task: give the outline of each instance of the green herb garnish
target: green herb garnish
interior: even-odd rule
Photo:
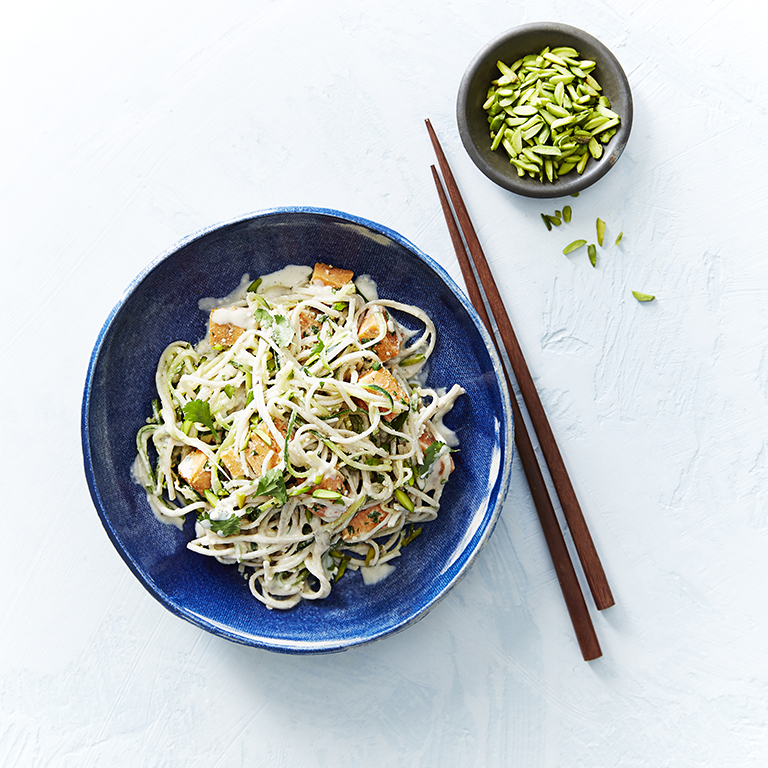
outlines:
[[[209,520],[212,531],[224,537],[237,534],[240,530],[241,517],[234,513],[226,520],[214,520],[210,518],[209,513],[206,513],[203,517],[203,519]]]
[[[287,503],[288,497],[284,479],[280,468],[275,468],[268,471],[260,478],[256,488],[254,494],[258,496],[266,495],[271,496],[282,504]]]
[[[424,462],[417,467],[417,473],[419,477],[423,477],[431,471],[432,466],[438,457],[442,449],[447,445],[439,441],[434,441],[425,449],[424,456]]]
[[[214,426],[213,420],[211,416],[210,407],[207,402],[199,400],[192,400],[183,407],[183,412],[186,419],[194,423],[199,423],[208,428],[218,444],[220,441],[219,436]]]

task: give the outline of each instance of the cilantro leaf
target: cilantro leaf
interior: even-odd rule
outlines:
[[[289,345],[293,339],[294,333],[293,327],[288,319],[284,316],[279,314],[273,315],[266,309],[256,309],[253,313],[255,319],[263,329],[272,327],[272,338],[279,347],[284,347]]]
[[[227,520],[214,520],[210,518],[210,513],[206,512],[203,514],[198,514],[198,522],[207,521],[210,523],[210,529],[214,532],[223,536],[229,536],[237,534],[240,530],[241,524],[241,518],[233,512]]]
[[[287,503],[288,499],[285,483],[282,472],[278,467],[268,471],[260,478],[255,491],[255,495],[268,495],[273,497],[279,502],[283,504]]]
[[[278,346],[283,347],[288,346],[292,341],[294,334],[294,330],[289,320],[284,315],[275,315],[274,318],[273,337]]]
[[[240,530],[241,519],[237,514],[233,513],[227,520],[210,520],[211,526],[211,530],[223,536],[229,536],[237,534]]]
[[[214,437],[217,443],[220,442],[218,433],[215,428],[208,403],[200,400],[194,400],[189,402],[184,406],[183,411],[185,419],[195,423],[199,423],[208,428]]]
[[[404,425],[407,418],[410,412],[406,411],[399,415],[390,422],[390,428],[398,431],[402,431]]]
[[[273,320],[272,316],[268,310],[261,308],[256,308],[253,313],[254,318],[259,325],[263,327],[271,327]]]
[[[439,456],[443,448],[447,445],[439,441],[435,441],[426,448],[424,455],[424,463],[417,467],[417,473],[419,477],[423,477],[430,472],[434,463]]]

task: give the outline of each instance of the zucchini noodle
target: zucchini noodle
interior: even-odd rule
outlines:
[[[442,491],[454,466],[450,451],[458,442],[441,420],[464,390],[456,384],[447,392],[426,387],[426,368],[435,343],[435,325],[420,308],[376,297],[375,285],[366,277],[354,281],[350,271],[316,263],[315,268],[291,266],[250,283],[246,274],[239,290],[223,300],[203,300],[200,307],[211,310],[207,337],[195,346],[178,340],[163,350],[156,372],[157,397],[150,416],[137,434],[133,477],[144,486],[151,509],[160,521],[181,527],[187,514],[196,516],[195,537],[187,546],[194,552],[240,568],[254,597],[270,608],[289,609],[304,599],[323,599],[347,570],[362,570],[366,584],[386,576],[402,549],[420,533],[422,524],[437,518]]]

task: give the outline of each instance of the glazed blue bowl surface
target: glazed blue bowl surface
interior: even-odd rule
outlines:
[[[96,342],[88,370],[82,409],[82,436],[85,470],[93,501],[111,542],[146,589],[173,613],[214,634],[239,643],[286,653],[323,653],[343,650],[398,632],[425,615],[464,574],[492,532],[506,494],[513,451],[510,405],[499,359],[473,307],[441,267],[399,234],[378,224],[338,211],[305,207],[268,210],[194,234],[155,261],[131,284],[108,318]],[[444,422],[457,433],[461,444],[437,520],[424,525],[422,534],[404,549],[391,575],[374,585],[364,585],[360,573],[346,573],[326,600],[306,601],[287,611],[270,610],[254,599],[238,570],[192,552],[185,545],[193,537],[194,523],[190,514],[183,530],[156,521],[142,490],[131,478],[136,432],[151,412],[156,364],[165,346],[176,340],[199,341],[206,333],[206,314],[197,307],[200,298],[225,296],[234,290],[246,272],[253,278],[292,264],[312,265],[318,261],[368,274],[377,282],[380,296],[421,307],[433,319],[439,335],[428,373],[428,385],[448,388],[456,382],[466,390]]]

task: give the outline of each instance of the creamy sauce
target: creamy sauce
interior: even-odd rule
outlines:
[[[312,272],[312,268],[307,266],[293,265],[289,265],[280,270],[261,276],[262,281],[257,292],[269,296],[270,294],[279,295],[286,291],[274,289],[291,289],[295,286],[308,284],[311,278]]]
[[[449,447],[454,448],[459,445],[459,439],[454,431],[444,425],[443,418],[448,411],[452,409],[454,400],[461,394],[464,394],[464,389],[455,384],[451,389],[451,392],[454,396],[434,414],[432,421],[433,425],[441,438]],[[436,388],[436,392],[442,399],[448,392],[443,388]]]
[[[433,425],[438,433],[442,441],[446,443],[449,447],[454,448],[459,445],[459,440],[455,432],[446,426],[444,424],[442,420],[443,416],[442,415],[437,419],[433,419]]]
[[[383,580],[395,570],[395,566],[388,563],[384,563],[373,566],[361,566],[360,569],[364,584],[371,585],[375,584]]]
[[[211,316],[211,322],[218,325],[224,325],[228,324],[245,329],[253,329],[256,327],[254,317],[252,311],[247,307],[239,307],[235,308],[221,308],[214,310]]]
[[[376,282],[368,275],[362,275],[354,280],[354,284],[368,301],[373,301],[378,300],[379,297]]]
[[[238,301],[242,301],[245,297],[248,286],[252,282],[247,272],[242,278],[237,288],[228,295],[220,298],[211,297],[203,298],[198,301],[199,310],[209,313],[218,307],[230,305]]]

